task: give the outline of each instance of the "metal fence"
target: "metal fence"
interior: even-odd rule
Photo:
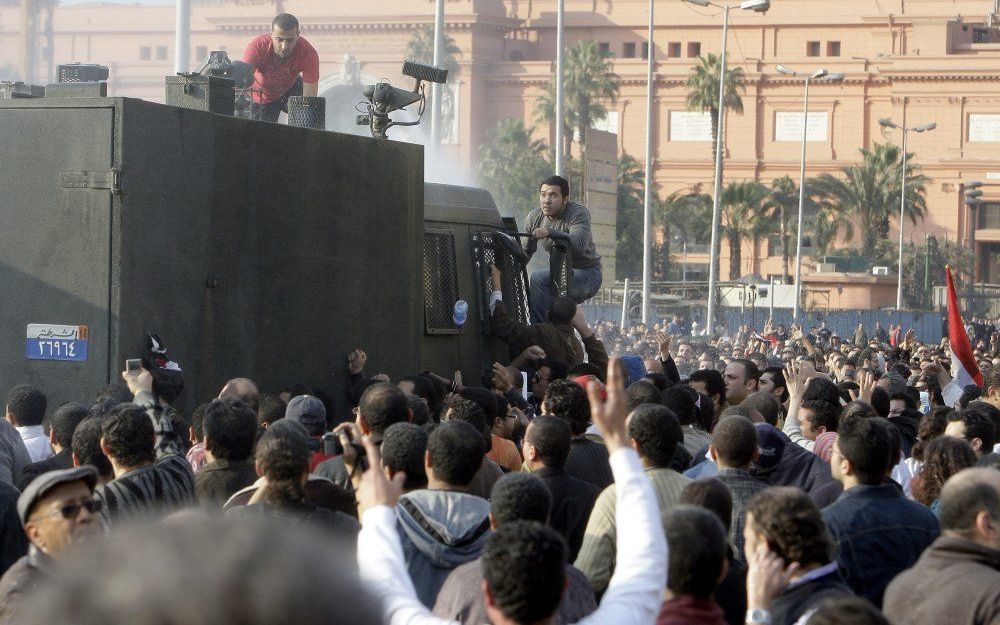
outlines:
[[[904,331],[911,328],[915,330],[919,341],[938,343],[943,335],[945,314],[933,311],[909,311],[899,312],[888,310],[832,310],[805,314],[804,323],[805,328],[817,327],[825,319],[830,331],[847,340],[852,340],[858,323],[862,323],[869,337],[873,337],[876,322],[880,322],[887,331],[890,325],[902,324]],[[760,331],[766,321],[769,313],[767,308],[756,309],[733,307],[720,307],[720,314],[724,320],[725,328],[734,334],[742,324],[751,324]],[[620,305],[606,303],[583,305],[588,320],[613,320],[620,323],[622,309]],[[792,311],[788,309],[774,309],[774,326],[783,325],[787,328],[793,323]],[[694,319],[704,324],[704,310]],[[653,323],[665,321],[660,318],[654,318]],[[631,325],[637,322],[631,319],[626,322]],[[722,332],[721,326],[716,332]]]

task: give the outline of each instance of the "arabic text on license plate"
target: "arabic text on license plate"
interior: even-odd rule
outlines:
[[[26,349],[26,358],[34,360],[82,361],[87,360],[89,339],[87,326],[76,326],[45,324],[29,324],[27,328]]]

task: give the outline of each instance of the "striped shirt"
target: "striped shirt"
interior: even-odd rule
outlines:
[[[600,489],[604,489],[613,483],[613,477],[610,466],[607,448],[604,444],[596,442],[584,436],[577,436],[572,439],[569,454],[564,469],[566,473],[575,478],[592,484]]]
[[[183,456],[171,454],[162,457],[153,464],[131,471],[100,487],[95,492],[95,499],[102,501],[103,505],[100,514],[103,521],[110,525],[140,516],[168,513],[174,509],[192,505],[195,501],[194,481],[189,465]]]
[[[745,523],[746,511],[750,500],[758,493],[768,488],[768,484],[751,476],[746,470],[738,469],[720,468],[716,476],[727,486],[732,496],[732,504],[730,534],[730,540],[736,551],[737,559],[741,562],[746,563],[743,532]]]

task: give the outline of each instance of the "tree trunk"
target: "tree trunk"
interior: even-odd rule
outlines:
[[[741,264],[741,239],[730,235],[729,237],[728,235],[730,252],[729,266],[729,281],[737,280],[740,276]]]
[[[582,202],[589,207],[590,200],[587,188],[588,163],[587,162],[588,140],[588,129],[581,127],[580,132],[581,160],[581,185],[578,197],[583,198]]]
[[[664,238],[664,242],[662,248],[662,252],[663,263],[662,261],[663,274],[662,279],[668,281],[671,279],[670,273],[672,248],[671,230],[669,225],[665,219],[663,224]]]
[[[720,118],[719,111],[713,107],[710,111],[712,126],[711,124],[712,136],[712,153],[713,173],[714,175],[714,167],[718,145],[721,140],[719,131],[720,125]],[[720,159],[719,163],[720,171],[721,172],[724,160],[725,159]],[[713,190],[714,188],[714,179],[713,181]]]
[[[710,112],[712,124],[712,147],[713,151],[712,156],[713,167],[715,162],[716,147],[720,141],[719,130],[719,114],[718,110],[713,108]],[[719,250],[709,250],[710,262],[716,265],[717,276],[721,277],[721,240]],[[713,177],[712,191],[713,203],[715,200],[715,186]],[[722,161],[725,159],[720,159],[719,164],[720,182],[722,173]],[[732,260],[733,256],[731,255],[730,262],[730,273],[733,273],[732,266]],[[739,266],[739,261],[737,261],[736,268],[736,274],[738,278]],[[714,206],[712,220],[710,227],[714,224]],[[721,208],[721,196],[718,200]],[[732,254],[732,243],[730,243],[731,254]],[[738,249],[735,256],[739,257]],[[720,196],[721,194],[721,181],[720,183]],[[713,175],[714,177],[714,166],[713,168]]]
[[[784,204],[780,204],[780,232],[782,252],[782,282],[787,284],[789,273],[789,261],[788,238],[787,227],[786,208]]]

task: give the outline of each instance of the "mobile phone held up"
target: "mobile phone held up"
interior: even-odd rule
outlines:
[[[125,362],[125,367],[126,373],[138,373],[142,368],[141,359],[127,359]]]
[[[337,435],[331,432],[329,432],[324,434],[322,438],[323,446],[323,453],[327,456],[341,456],[344,452],[343,447]]]

